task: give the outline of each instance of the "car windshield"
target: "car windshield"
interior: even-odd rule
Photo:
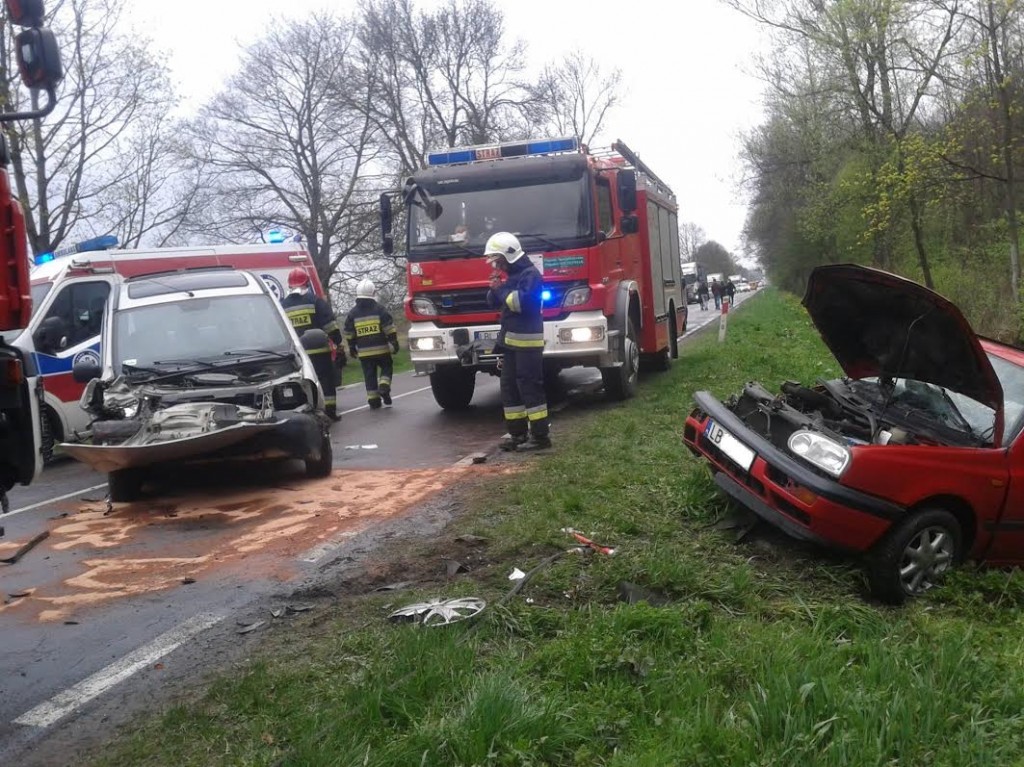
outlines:
[[[409,215],[409,260],[419,261],[444,257],[480,257],[488,237],[499,231],[509,231],[519,235],[526,250],[552,250],[583,246],[593,237],[591,202],[586,175],[578,179],[554,181],[540,184],[521,184],[463,190],[441,186],[429,191],[441,208],[440,216],[432,221],[422,204],[411,204]]]
[[[120,311],[115,314],[113,332],[115,373],[120,373],[123,365],[139,368],[151,367],[163,361],[191,361],[198,362],[222,359],[233,351],[252,349],[271,355],[291,352],[292,340],[278,310],[267,295],[235,295],[172,301]]]
[[[41,306],[45,298],[48,294],[53,284],[52,282],[45,282],[36,284],[31,286],[32,314],[34,316]]]
[[[1024,425],[1024,367],[1013,363],[993,354],[988,354],[989,359],[1003,389],[1004,401],[1004,430],[1005,436],[1001,443],[1008,444],[1017,437]]]

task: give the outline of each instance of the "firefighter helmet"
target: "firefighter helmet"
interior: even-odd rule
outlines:
[[[515,263],[524,253],[517,237],[509,232],[498,232],[491,236],[486,243],[484,254],[486,256],[493,256],[500,255],[504,257],[509,264]]]
[[[289,289],[304,288],[310,281],[305,269],[300,267],[296,267],[289,273],[288,282]]]
[[[359,282],[356,288],[356,298],[374,298],[376,293],[376,287],[372,280],[365,278]]]

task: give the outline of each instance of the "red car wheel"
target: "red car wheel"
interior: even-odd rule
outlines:
[[[953,515],[943,509],[926,509],[912,514],[890,531],[869,557],[867,573],[872,593],[881,600],[893,604],[901,604],[909,598],[919,596],[937,585],[946,572],[960,562],[962,555],[962,532],[960,524]]]

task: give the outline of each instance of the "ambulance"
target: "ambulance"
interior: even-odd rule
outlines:
[[[58,251],[37,255],[31,275],[32,315],[27,329],[18,336],[13,345],[32,357],[42,380],[44,393],[40,417],[42,432],[42,452],[44,460],[51,460],[54,446],[61,442],[78,442],[88,437],[90,417],[78,404],[85,385],[74,382],[71,370],[77,360],[92,359],[98,363],[102,359],[101,330],[105,306],[118,275],[123,278],[221,266],[250,271],[259,277],[279,300],[286,294],[289,273],[298,266],[307,272],[318,295],[325,294],[312,260],[304,245],[297,243],[142,249],[116,249],[116,238],[104,235]]]

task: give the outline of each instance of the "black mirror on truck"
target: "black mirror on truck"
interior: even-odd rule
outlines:
[[[42,25],[45,12],[43,0],[5,0],[8,16],[14,25],[26,28],[15,37],[15,55],[22,81],[26,87],[35,90],[45,90],[49,97],[47,103],[38,109],[29,111],[0,114],[0,123],[24,119],[36,119],[48,115],[56,105],[55,88],[63,78],[63,69],[58,45],[52,31]]]
[[[72,367],[72,377],[75,382],[81,384],[86,384],[95,379],[100,378],[102,371],[99,363],[94,355],[82,355],[80,358],[75,360]]]
[[[624,213],[631,213],[635,211],[637,207],[637,187],[635,170],[620,170],[617,174],[616,182],[617,186],[617,194],[620,210]]]
[[[382,240],[382,250],[385,255],[391,255],[394,251],[394,244],[392,235],[393,219],[392,203],[389,193],[382,193],[379,199]]]

